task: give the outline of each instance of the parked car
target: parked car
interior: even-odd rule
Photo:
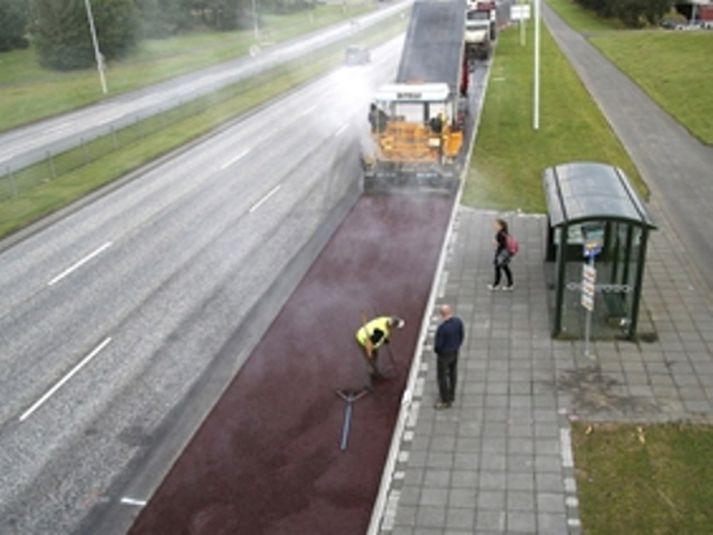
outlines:
[[[368,48],[364,46],[360,45],[353,45],[348,47],[345,51],[345,65],[362,65],[370,63],[370,52]]]

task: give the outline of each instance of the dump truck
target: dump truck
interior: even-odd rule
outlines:
[[[457,187],[464,141],[465,117],[467,113],[468,71],[464,43],[465,21],[465,5],[462,0],[418,0],[413,6],[405,43],[395,82],[378,88],[369,112],[373,152],[367,158],[365,189],[379,189],[383,186],[412,184],[451,189]]]
[[[490,56],[492,52],[492,43],[495,39],[497,34],[496,11],[496,6],[495,2],[472,1],[468,3],[465,25],[465,38],[466,54],[469,60],[487,60]]]

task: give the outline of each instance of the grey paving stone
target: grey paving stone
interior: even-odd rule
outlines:
[[[535,494],[531,491],[520,491],[508,490],[507,495],[507,509],[515,511],[526,511],[535,512]]]
[[[565,509],[564,495],[557,493],[542,493],[538,492],[536,496],[537,504],[537,509],[539,513],[558,513],[565,514],[566,510]]]
[[[471,488],[473,489],[477,488],[480,476],[479,472],[474,470],[460,470],[452,472],[451,483],[452,488]]]
[[[428,468],[432,468],[451,469],[453,462],[453,455],[449,453],[436,452],[430,451],[427,457],[425,466]]]
[[[512,455],[508,456],[507,461],[508,472],[523,473],[530,473],[534,470],[535,458],[531,455]]]
[[[451,452],[455,447],[455,443],[456,439],[455,436],[438,436],[432,438],[430,445],[430,451],[442,451]]]
[[[444,488],[430,488],[426,487],[421,490],[419,502],[419,506],[439,506],[445,508],[448,501],[448,489]]]
[[[416,519],[418,508],[415,506],[410,506],[399,504],[398,508],[396,512],[395,522],[395,526],[407,526],[411,527],[416,525]]]
[[[399,504],[408,505],[417,505],[419,502],[421,490],[421,486],[417,487],[406,486],[402,488],[400,497]]]
[[[452,488],[450,491],[448,501],[449,507],[464,508],[474,508],[476,504],[476,489],[456,488]]]
[[[561,458],[557,456],[536,454],[535,457],[535,470],[538,472],[544,472],[561,473]]]
[[[448,487],[451,482],[451,471],[447,470],[433,469],[426,469],[423,478],[423,483],[425,487]]]
[[[413,535],[443,535],[443,530],[442,528],[436,529],[432,528],[420,527],[418,528],[417,528],[413,531]]]
[[[535,477],[534,473],[508,473],[506,477],[506,488],[510,491],[532,491],[535,487]]]
[[[448,529],[460,529],[467,530],[468,533],[472,533],[475,523],[475,508],[459,508],[449,508],[446,513],[446,525]]]
[[[476,518],[476,522],[477,534],[482,530],[487,530],[493,532],[504,532],[506,528],[506,513],[503,511],[498,512],[494,511],[478,511]]]
[[[445,519],[446,507],[428,506],[418,508],[416,523],[418,527],[431,528],[445,528]]]
[[[547,473],[540,473],[535,474],[535,489],[539,492],[551,492],[556,493],[564,491],[564,483],[561,474]]]
[[[562,514],[544,513],[539,513],[537,516],[537,523],[539,532],[549,535],[567,535],[568,531],[566,515]]]
[[[458,452],[454,455],[453,464],[453,470],[475,470],[479,468],[480,464],[480,454],[477,450],[473,452],[464,453],[462,452]]]
[[[471,437],[458,437],[455,448],[456,453],[467,453],[476,452],[480,450],[480,439]]]
[[[514,437],[510,436],[508,443],[508,454],[532,455],[535,449],[534,440],[528,437]]]
[[[537,523],[535,514],[533,512],[521,511],[509,511],[507,514],[507,529],[508,533],[528,533],[533,534],[537,533]]]
[[[553,437],[543,438],[535,438],[535,451],[537,455],[560,455],[560,444],[559,440],[558,435]]]
[[[499,490],[481,490],[477,496],[477,507],[479,511],[484,510],[505,510],[505,499],[506,495],[505,491]]]
[[[493,472],[491,471],[481,471],[479,475],[479,488],[489,490],[504,490],[506,487],[506,475],[504,471]]]
[[[404,485],[415,486],[420,486],[423,482],[424,469],[419,468],[411,467],[406,470],[404,481]]]

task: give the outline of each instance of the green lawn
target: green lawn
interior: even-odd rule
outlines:
[[[713,145],[713,69],[711,62],[713,55],[713,31],[671,31],[660,29],[607,31],[622,27],[615,22],[603,20],[594,13],[580,7],[571,0],[546,0],[549,4],[572,27],[588,36],[590,41],[646,92],[655,101],[693,134],[706,144]]]
[[[707,145],[713,145],[713,43],[713,31],[687,31],[642,30],[619,32],[593,37],[591,41],[663,108]]]
[[[528,31],[530,42],[526,47],[519,46],[517,29],[502,32],[495,55],[479,132],[463,198],[464,204],[501,209],[520,209],[527,212],[542,212],[546,210],[540,175],[546,167],[565,162],[583,160],[599,161],[614,164],[624,169],[641,193],[646,195],[646,188],[632,162],[569,64],[547,31],[542,31],[542,60],[541,113],[540,130],[536,133],[532,128],[532,30]]]
[[[344,46],[355,41],[371,46],[379,44],[404,32],[406,21],[396,16],[342,41],[304,57],[298,62],[276,68],[245,81],[193,101],[183,106],[118,131],[115,137],[111,135],[103,137],[53,158],[53,167],[45,161],[13,174],[18,194],[10,197],[12,188],[9,177],[0,176],[0,203],[0,239],[57,210],[168,152],[214,129],[221,124],[295,87],[321,75],[343,62]],[[57,176],[52,180],[52,168]]]
[[[610,424],[592,425],[588,435],[589,424],[578,422],[573,427],[573,442],[582,530],[589,535],[615,535],[700,534],[713,533],[713,427],[678,424],[639,426],[627,424]]]
[[[623,26],[617,19],[607,19],[600,17],[595,13],[584,8],[573,0],[545,0],[552,9],[571,26],[579,32],[588,33],[595,33],[608,31],[622,28]]]
[[[102,99],[96,70],[92,69],[63,73],[43,68],[37,65],[34,49],[0,53],[0,131],[75,109]],[[141,41],[137,51],[126,59],[109,63],[107,79],[111,96],[244,55],[255,42],[252,30],[233,32],[194,32],[166,39]],[[373,0],[358,3],[350,2],[344,6],[317,6],[313,11],[303,11],[288,15],[264,15],[261,38],[264,43],[273,43],[285,40],[369,11],[377,6]]]

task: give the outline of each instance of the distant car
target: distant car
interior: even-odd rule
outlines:
[[[368,48],[364,46],[358,45],[353,45],[348,47],[345,51],[345,65],[361,65],[368,64],[371,60],[370,56],[370,52]]]
[[[696,21],[692,22],[689,22],[685,24],[683,24],[677,25],[676,30],[691,31],[700,30],[702,27],[700,23]]]
[[[672,20],[665,20],[659,25],[663,28],[666,29],[682,31],[698,30],[704,27],[701,23],[696,21],[692,22],[680,22]]]

